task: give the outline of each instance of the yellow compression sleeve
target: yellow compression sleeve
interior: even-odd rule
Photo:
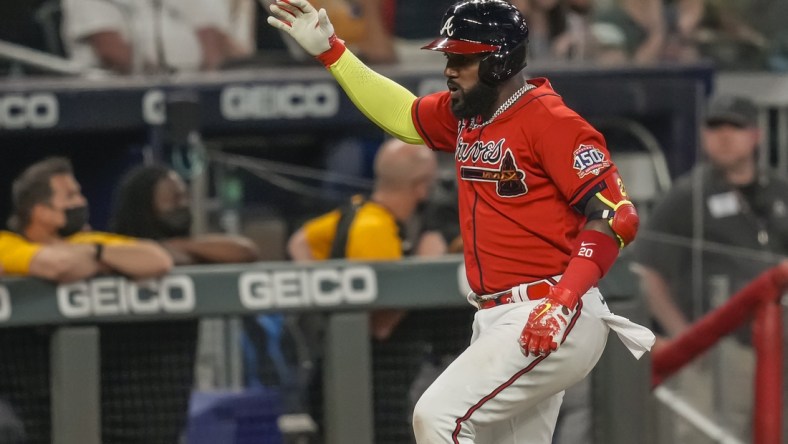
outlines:
[[[345,50],[341,57],[329,67],[329,71],[335,78],[357,108],[368,118],[388,133],[405,142],[413,144],[425,144],[416,129],[411,116],[411,107],[417,97],[405,88],[393,81],[373,71],[348,50]]]

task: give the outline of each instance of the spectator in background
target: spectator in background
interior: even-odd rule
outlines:
[[[613,4],[597,9],[594,20],[594,34],[607,44],[613,35],[623,35],[624,50],[627,60],[636,64],[653,64],[661,59],[664,47],[666,35],[666,30],[663,4],[662,0],[616,0]],[[615,60],[618,58],[606,54],[606,60]]]
[[[152,242],[104,233],[89,231],[87,203],[74,176],[70,162],[66,159],[55,157],[36,163],[25,170],[13,183],[13,215],[10,225],[14,232],[0,231],[0,263],[6,274],[33,276],[60,282],[67,282],[89,278],[101,273],[114,272],[134,278],[147,278],[160,276],[168,272],[173,262],[162,248]]]
[[[593,0],[511,0],[510,2],[519,10],[528,21],[529,33],[529,57],[533,56],[535,61],[588,61],[594,58],[597,46],[592,30],[592,20]]]
[[[407,144],[397,140],[389,140],[383,144],[376,155],[374,167],[375,185],[369,200],[358,196],[347,206],[309,221],[292,236],[288,244],[288,252],[295,261],[324,260],[334,258],[373,259],[399,259],[408,253],[408,248],[403,246],[401,228],[416,211],[420,203],[427,201],[436,173],[437,161],[433,153],[421,146]],[[337,237],[337,232],[344,230],[348,232]],[[340,228],[340,223],[349,224]]]
[[[165,322],[146,323],[144,329],[124,326],[115,327],[111,341],[116,344],[115,353],[121,352],[125,358],[147,363],[149,379],[140,381],[139,376],[124,370],[121,359],[105,359],[104,366],[115,375],[120,385],[101,387],[121,397],[134,397],[136,392],[157,399],[160,405],[154,409],[149,407],[137,413],[141,426],[147,426],[154,430],[150,435],[135,435],[135,442],[176,442],[186,422],[193,378],[198,334],[199,320],[169,320]],[[256,261],[259,256],[258,248],[246,238],[221,234],[191,235],[191,215],[186,184],[176,172],[162,165],[138,166],[124,177],[118,190],[110,226],[115,233],[154,240],[165,249],[176,265],[215,263],[240,263]],[[127,442],[131,436],[124,436],[124,424],[131,418],[107,414],[102,417],[112,437],[108,442]],[[148,424],[158,424],[158,429]]]
[[[713,60],[717,67],[724,69],[762,69],[766,67],[769,44],[767,30],[759,28],[751,19],[750,9],[756,9],[755,5],[748,5],[745,9],[733,2],[723,2],[708,0],[674,0],[666,2],[667,25],[669,33],[664,57],[669,60],[692,61],[703,58]]]
[[[706,11],[705,0],[675,0],[666,2],[665,6],[667,34],[664,56],[664,60],[682,62],[694,62],[700,59],[700,54],[696,39],[696,34]]]
[[[774,263],[775,258],[788,252],[788,183],[772,172],[758,167],[756,155],[761,136],[757,123],[757,107],[749,100],[742,97],[720,96],[711,101],[702,131],[705,161],[677,181],[673,188],[655,208],[648,225],[649,233],[677,236],[684,239],[692,239],[697,235],[703,235],[703,241],[752,251],[756,258],[744,257],[731,251],[703,251],[704,274],[727,276],[731,292],[738,290],[760,272]],[[686,243],[678,245],[648,236],[639,241],[636,251],[652,313],[666,335],[674,336],[683,332],[696,316],[711,309],[711,301],[706,300],[698,307],[687,294],[692,290],[692,257]],[[695,208],[692,197],[697,192],[702,193],[703,208]],[[703,224],[702,233],[693,229],[695,222]],[[708,281],[704,286],[703,294],[710,295]],[[689,217],[675,217],[681,214]]]
[[[761,134],[757,126],[757,108],[750,100],[741,97],[719,96],[711,101],[702,131],[703,149],[706,160],[676,182],[671,190],[655,208],[635,248],[635,254],[642,287],[652,314],[664,334],[671,337],[681,334],[699,317],[719,305],[763,271],[783,260],[788,252],[788,183],[771,171],[759,168],[756,157]],[[752,412],[752,388],[754,360],[747,328],[743,329],[736,340],[724,340],[718,350],[723,355],[719,386],[725,388],[715,401],[706,399],[706,408],[720,409],[722,423],[746,441]],[[701,392],[694,401],[704,402]],[[707,373],[702,381],[711,380]]]
[[[410,254],[411,250],[404,227],[422,203],[428,199],[436,173],[437,161],[435,154],[423,146],[407,144],[395,139],[383,143],[376,155],[374,165],[375,184],[371,195],[367,199],[357,195],[345,206],[308,221],[291,238],[288,244],[288,251],[293,260],[300,262],[341,258],[352,260],[396,260]],[[391,338],[397,326],[405,316],[405,310],[374,310],[370,315],[370,328],[372,336],[377,340],[373,347],[373,354],[376,361],[382,358],[402,360],[403,354],[417,362],[422,356],[411,356],[414,350],[406,345],[414,343],[404,338]],[[387,411],[387,417],[397,417],[403,425],[407,423],[407,399],[404,393],[408,387],[404,385],[394,390],[393,396],[375,391],[376,406],[393,405],[401,408],[401,416]],[[318,358],[321,354],[321,335],[318,329],[312,336],[311,343]],[[424,248],[421,252],[433,256],[444,252],[439,244],[438,249]],[[381,426],[375,431],[391,439]],[[316,409],[316,418],[320,423],[319,404]],[[320,378],[314,378],[314,383],[319,386]],[[384,417],[380,411],[376,417],[380,419]]]
[[[409,64],[427,63],[432,62],[420,48],[430,41],[435,28],[439,26],[442,15],[455,0],[433,0],[426,2],[419,0],[354,0],[361,14],[364,28],[362,38],[348,46],[357,51],[361,59],[370,64],[380,64],[402,62]],[[337,35],[344,35],[342,29],[337,28],[332,19]],[[327,0],[319,0],[313,5],[316,7]],[[326,7],[329,16],[334,17],[333,12]]]
[[[564,36],[567,31],[567,10],[561,0],[512,0],[511,3],[518,8],[528,22],[529,33],[528,46],[529,57],[538,61],[562,58],[555,45],[559,37]]]
[[[252,56],[256,50],[256,37],[257,19],[256,12],[257,0],[224,0],[227,6],[229,26],[225,33],[228,35],[231,58],[244,58]]]
[[[179,71],[211,70],[219,68],[227,59],[243,55],[244,51],[227,32],[229,24],[229,5],[218,1],[204,0],[144,0],[122,1],[84,0],[63,0],[63,23],[62,28],[64,44],[71,57],[87,66],[104,68],[119,74],[164,73]]]
[[[565,31],[555,38],[552,46],[555,56],[563,60],[576,61],[589,61],[594,59],[598,50],[598,43],[595,39],[592,30],[592,16],[594,4],[592,0],[568,0],[564,3],[565,9],[565,15],[566,27]]]
[[[184,180],[174,171],[162,165],[150,165],[136,168],[128,173],[121,185],[118,192],[111,225],[113,232],[135,237],[155,240],[169,252],[176,265],[185,265],[207,263],[246,263],[256,261],[259,257],[259,249],[251,240],[244,237],[224,234],[209,234],[191,235],[192,222],[188,191]]]
[[[366,60],[371,64],[378,64],[393,63],[398,61],[391,23],[387,22],[386,11],[391,9],[391,4],[392,0],[357,0],[364,23],[364,35],[357,45],[362,58]],[[331,10],[327,12],[331,15]]]
[[[421,146],[412,145],[396,140],[389,140],[382,145],[376,156],[374,166],[375,182],[374,189],[368,200],[358,195],[346,206],[309,221],[292,236],[288,244],[288,251],[294,261],[324,260],[334,258],[393,260],[401,258],[410,252],[410,248],[402,242],[405,235],[401,229],[415,213],[420,204],[427,201],[436,173],[437,161],[433,153]],[[376,326],[373,335],[381,340],[390,335],[394,325],[383,323]]]
[[[380,64],[395,63],[397,59],[390,21],[387,17],[393,9],[394,0],[317,0],[312,3],[317,8],[324,8],[331,17],[338,17],[332,23],[337,33],[343,35],[343,39],[348,46],[356,49],[361,58],[372,64]],[[282,33],[278,33],[291,56],[295,59],[300,61],[312,59],[290,37]],[[274,0],[259,0],[267,6],[265,10],[273,4]],[[263,42],[266,48],[270,48],[271,42]],[[271,30],[261,29],[265,33]],[[266,16],[267,12],[261,11]]]
[[[0,264],[5,273],[11,275],[36,277],[62,283],[85,279],[104,273],[115,273],[138,279],[161,276],[170,270],[173,262],[164,250],[152,242],[112,234],[89,231],[87,203],[73,174],[70,162],[64,158],[50,158],[29,166],[13,183],[13,216],[9,224],[14,231],[0,231]],[[49,379],[49,331],[45,328],[20,328],[0,330],[0,344],[5,362],[15,362],[15,366],[0,366],[0,391],[16,410],[23,420],[29,444],[50,444]],[[156,402],[156,397],[142,400],[132,397],[122,399],[112,398],[111,393],[102,391],[102,405],[122,406],[135,402]],[[111,330],[101,326],[102,339],[112,336]],[[106,409],[103,418],[107,418],[112,409]],[[108,344],[102,340],[102,352]],[[122,442],[109,440],[105,435],[105,442]],[[154,427],[153,423],[144,425],[149,428]],[[130,365],[126,360],[120,364]]]

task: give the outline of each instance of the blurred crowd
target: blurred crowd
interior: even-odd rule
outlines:
[[[83,67],[97,67],[121,74],[225,69],[240,66],[268,66],[309,62],[309,58],[287,37],[266,25],[267,7],[273,0],[111,0],[36,0],[27,2],[5,2],[0,8],[0,39],[19,44],[74,60]],[[626,64],[685,63],[708,61],[720,69],[739,70],[788,70],[788,32],[783,25],[783,18],[788,15],[788,2],[778,0],[511,0],[525,15],[530,29],[529,59],[537,63],[563,63],[606,66]],[[418,63],[430,55],[418,49],[438,32],[441,17],[451,0],[424,2],[413,0],[313,0],[314,6],[326,8],[338,34],[366,61],[373,64]]]

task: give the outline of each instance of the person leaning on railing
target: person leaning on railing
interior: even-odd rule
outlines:
[[[0,263],[7,274],[38,277],[58,282],[67,282],[91,277],[101,273],[114,272],[134,278],[145,278],[161,276],[169,271],[174,263],[163,249],[154,243],[123,236],[89,230],[88,219],[88,204],[73,173],[70,162],[64,158],[49,158],[29,167],[13,183],[13,214],[11,224],[12,231],[0,231]]]
[[[153,242],[89,230],[87,201],[74,175],[70,162],[64,158],[49,158],[29,166],[13,183],[13,214],[10,224],[13,231],[0,231],[0,264],[7,275],[30,276],[61,283],[90,278],[99,274],[114,273],[137,279],[161,276],[171,269],[173,262],[164,249]],[[49,381],[48,359],[49,333],[46,329],[15,329],[0,331],[0,347],[3,351],[3,361],[14,365],[5,364],[0,367],[0,396],[6,396],[22,418],[31,444],[50,444]]]
[[[163,165],[150,165],[135,168],[127,174],[121,184],[117,194],[111,222],[112,231],[124,235],[154,240],[167,250],[177,265],[220,263],[246,263],[258,260],[261,254],[253,241],[244,237],[220,233],[192,235],[192,216],[187,185],[177,172]]]

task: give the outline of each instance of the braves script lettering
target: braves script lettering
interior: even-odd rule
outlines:
[[[495,165],[500,161],[501,157],[502,149],[505,139],[495,141],[485,142],[477,141],[470,145],[464,142],[461,136],[457,142],[456,159],[461,162],[470,160],[473,162],[481,161],[481,162]]]

